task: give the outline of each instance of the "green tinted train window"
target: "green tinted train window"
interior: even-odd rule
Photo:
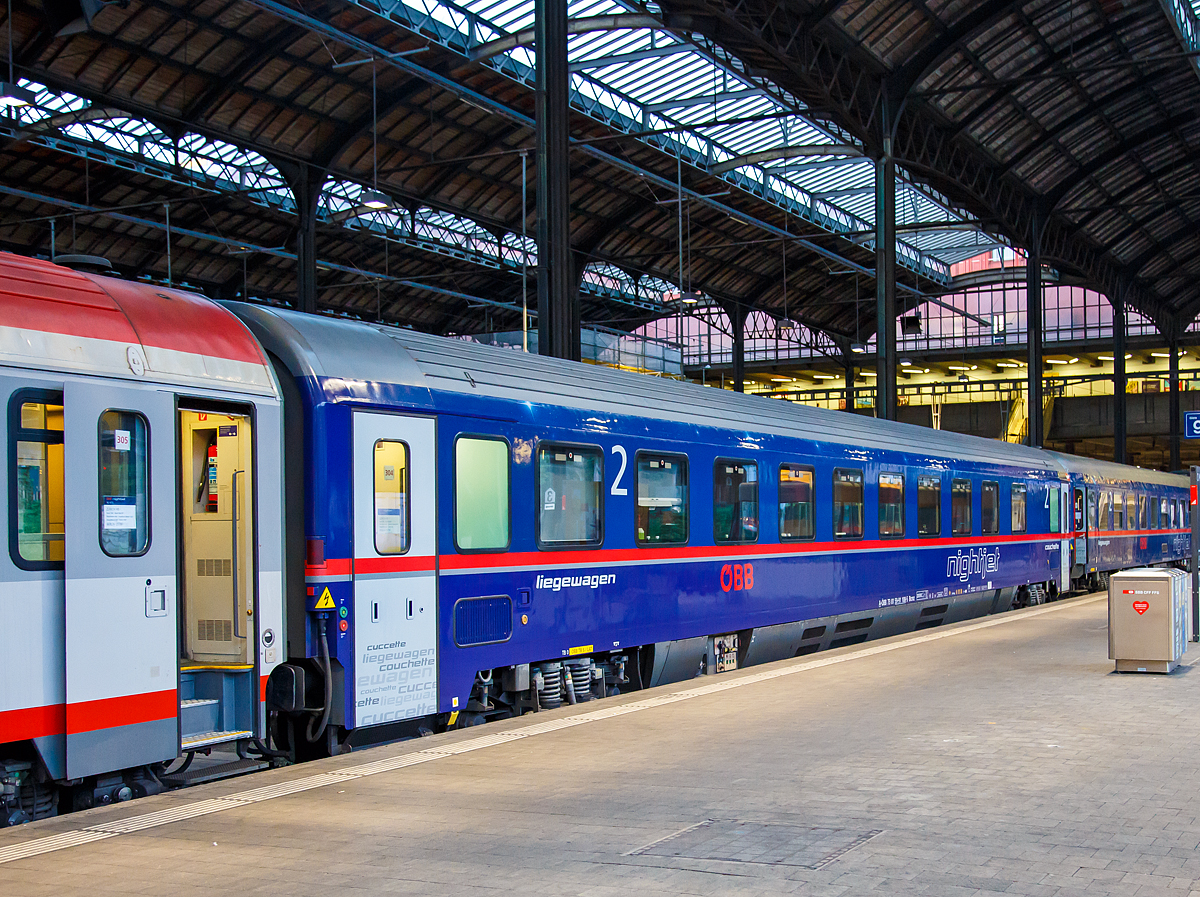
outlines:
[[[136,412],[109,410],[101,414],[99,454],[100,547],[110,556],[135,556],[145,552],[149,544],[149,512],[148,425],[144,416]]]
[[[509,446],[504,440],[490,438],[459,437],[455,446],[455,535],[457,548],[465,551],[506,550],[509,544],[510,522]]]
[[[636,465],[635,535],[639,544],[661,544],[682,543],[688,541],[688,465],[686,456],[638,453]]]
[[[10,489],[11,554],[15,563],[27,569],[61,568],[65,555],[63,436],[63,410],[61,394],[23,392],[15,396],[10,406],[9,425],[12,464],[9,475],[14,486]]]
[[[603,455],[599,449],[581,446],[541,445],[538,450],[538,540],[544,546],[555,547],[565,545],[587,546],[602,544],[603,520],[602,488],[603,484]]]

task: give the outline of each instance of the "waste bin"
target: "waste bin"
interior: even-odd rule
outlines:
[[[1110,659],[1115,660],[1117,672],[1148,672],[1169,673],[1177,665],[1185,650],[1187,633],[1190,628],[1189,576],[1183,571],[1171,568],[1140,568],[1112,574],[1109,585],[1109,631]]]

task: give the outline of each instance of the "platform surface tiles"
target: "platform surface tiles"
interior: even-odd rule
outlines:
[[[1173,675],[1115,674],[1107,657],[1106,608],[1102,596],[1090,596],[958,625],[390,746],[49,820],[0,832],[0,895],[321,895],[339,894],[570,895],[625,897],[632,895],[1200,895],[1200,676],[1195,645]]]

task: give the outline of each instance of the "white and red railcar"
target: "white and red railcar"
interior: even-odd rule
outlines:
[[[283,659],[281,424],[279,387],[260,346],[237,318],[212,302],[186,292],[126,281],[0,252],[0,394],[7,453],[0,471],[0,491],[6,502],[0,582],[0,825],[52,814],[60,794],[70,794],[75,807],[116,800],[159,789],[155,766],[220,742],[252,744],[266,733],[263,691],[268,674]]]

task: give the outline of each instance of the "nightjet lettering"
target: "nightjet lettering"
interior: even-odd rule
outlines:
[[[947,558],[947,578],[957,578],[964,583],[973,575],[983,575],[997,572],[1000,556],[999,549],[978,548],[965,551],[960,550]]]
[[[562,588],[573,587],[584,587],[595,589],[601,586],[615,584],[616,580],[616,574],[606,574],[596,575],[552,577],[538,575],[535,584],[535,589],[544,590],[551,590],[558,593]]]

